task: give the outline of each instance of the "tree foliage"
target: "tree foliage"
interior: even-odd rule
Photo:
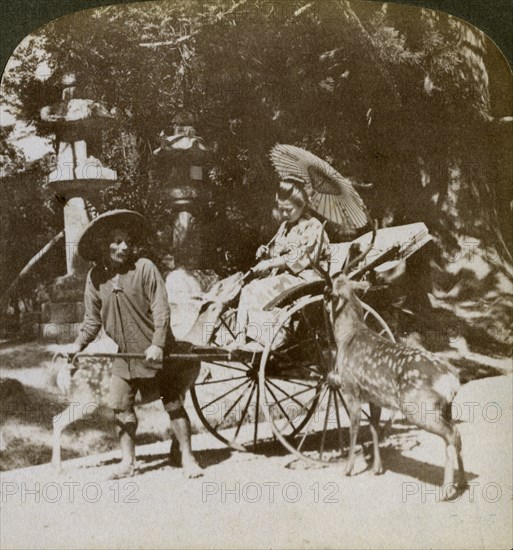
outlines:
[[[44,158],[33,164],[28,169],[23,153],[7,141],[9,130],[0,131],[0,151],[3,175],[0,179],[0,193],[3,198],[0,202],[0,226],[2,230],[0,260],[0,283],[4,293],[25,265],[60,229],[62,214],[62,206],[51,194],[45,184],[45,175],[49,172],[48,159]],[[50,276],[58,276],[65,270],[64,247],[62,246],[43,259],[44,269],[31,272],[29,276],[24,278],[20,286],[16,289],[18,294],[30,299],[34,296],[33,292],[38,282],[43,281]]]
[[[197,116],[197,129],[216,153],[209,180],[218,206],[207,227],[221,238],[214,245],[219,261],[224,261],[223,251],[238,251],[237,265],[249,262],[255,248],[272,233],[271,212],[276,181],[267,155],[274,143],[292,143],[313,151],[356,182],[373,184],[360,191],[372,214],[384,224],[424,221],[446,247],[454,247],[459,232],[470,232],[498,246],[505,259],[511,246],[511,152],[504,148],[512,128],[493,121],[493,112],[512,114],[506,94],[493,96],[493,84],[511,76],[491,52],[493,46],[476,30],[455,19],[431,11],[384,4],[337,1],[287,2],[270,0],[200,2],[180,0],[143,3],[89,10],[55,20],[35,33],[38,48],[29,42],[15,53],[16,65],[2,83],[22,118],[33,123],[41,135],[48,131],[39,121],[39,108],[59,100],[62,74],[75,72],[81,85],[80,95],[101,101],[117,110],[117,124],[103,136],[103,158],[106,165],[119,171],[120,189],[106,192],[98,208],[121,206],[149,211],[157,226],[169,215],[151,178],[152,154],[162,130],[169,132],[174,112],[183,107]],[[46,81],[38,80],[35,75],[42,50],[53,73]],[[474,49],[465,48],[470,40]]]

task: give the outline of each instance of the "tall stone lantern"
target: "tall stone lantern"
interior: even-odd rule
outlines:
[[[65,201],[64,212],[64,220],[67,274],[71,276],[83,273],[87,268],[77,255],[77,242],[83,230],[90,220],[90,216],[86,207],[86,200],[102,189],[116,182],[117,174],[114,170],[104,167],[100,160],[88,153],[88,141],[96,140],[98,135],[114,119],[104,106],[90,99],[81,99],[76,97],[76,80],[73,74],[64,75],[62,82],[64,87],[61,102],[45,107],[41,111],[41,119],[54,131],[56,140],[57,167],[49,176],[48,186],[56,195]]]
[[[186,249],[191,256],[191,262],[195,268],[201,267],[205,243],[205,236],[202,231],[203,218],[207,211],[211,200],[211,192],[208,185],[208,167],[212,157],[212,151],[196,133],[194,126],[195,121],[193,115],[186,111],[180,111],[175,116],[173,120],[174,131],[172,136],[161,135],[161,143],[159,148],[154,151],[154,172],[158,183],[159,193],[169,205],[173,212],[173,239],[172,246],[175,251]]]
[[[39,337],[45,340],[64,342],[73,340],[79,324],[83,317],[83,295],[85,278],[89,265],[77,255],[77,246],[80,235],[91,219],[91,210],[88,206],[88,201],[100,191],[117,182],[117,172],[103,166],[100,160],[91,154],[91,148],[98,144],[101,131],[109,125],[114,118],[103,105],[90,99],[77,98],[76,78],[72,73],[62,78],[63,89],[61,102],[42,108],[40,114],[42,121],[55,133],[56,151],[57,157],[55,170],[49,174],[48,185],[55,195],[64,201],[64,226],[66,249],[66,275],[58,278],[50,288],[50,301],[42,306],[42,322],[38,327]]]

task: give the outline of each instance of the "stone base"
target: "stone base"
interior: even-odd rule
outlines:
[[[75,323],[80,321],[83,319],[85,310],[83,301],[77,301],[75,302],[49,302],[42,305],[42,314],[41,318],[43,323]]]
[[[32,340],[37,338],[37,326],[41,321],[41,312],[38,311],[34,312],[22,312],[20,315],[19,333],[22,340]]]
[[[73,342],[78,334],[78,329],[84,317],[84,307],[83,300],[85,284],[85,275],[68,275],[57,278],[49,288],[50,301],[42,305],[41,318],[34,327],[35,338],[44,343],[57,343],[61,344]]]
[[[50,303],[74,303],[83,301],[85,285],[85,275],[81,276],[69,276],[59,277],[54,284],[49,287]]]
[[[5,339],[10,339],[15,338],[19,335],[20,331],[20,325],[18,317],[5,315],[0,317],[0,338]]]
[[[36,326],[38,342],[39,341],[46,344],[55,343],[64,344],[73,342],[77,336],[81,321],[80,322],[74,323],[41,323]]]

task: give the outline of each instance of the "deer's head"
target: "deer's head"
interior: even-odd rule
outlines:
[[[364,250],[351,246],[348,258],[342,270],[331,277],[328,272],[319,267],[316,261],[311,261],[312,268],[325,280],[325,298],[332,303],[333,319],[337,317],[336,312],[340,312],[347,305],[353,305],[355,312],[359,313],[361,310],[361,306],[354,293],[355,290],[367,290],[370,285],[368,282],[356,281],[347,275],[353,267],[357,266],[367,255],[374,245],[377,229],[377,221],[374,220],[371,240]],[[357,275],[360,276],[365,273],[365,268],[358,270]],[[319,256],[320,246],[317,251],[316,260]]]
[[[333,282],[332,298],[334,306],[334,320],[343,315],[347,318],[358,320],[363,320],[363,309],[356,295],[355,291],[367,291],[371,286],[369,282],[365,281],[354,281],[344,274],[341,273],[334,277]]]

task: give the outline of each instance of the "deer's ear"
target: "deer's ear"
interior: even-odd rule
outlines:
[[[349,281],[342,273],[337,273],[333,279],[333,290],[335,294],[340,296],[346,293],[348,289]]]
[[[351,281],[351,285],[354,290],[361,290],[365,292],[368,291],[372,284],[367,281]]]

